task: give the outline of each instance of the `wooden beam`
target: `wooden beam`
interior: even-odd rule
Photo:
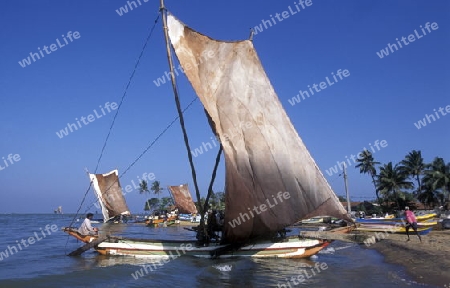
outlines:
[[[369,235],[364,234],[342,233],[336,233],[328,231],[300,231],[300,236],[305,238],[322,239],[333,240],[337,240],[346,242],[350,242],[357,243],[361,244],[369,238],[374,237]]]
[[[103,236],[94,240],[75,250],[68,254],[68,256],[78,256],[85,252],[86,251],[96,246],[104,241],[108,238],[107,236]]]

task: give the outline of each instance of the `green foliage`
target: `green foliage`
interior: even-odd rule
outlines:
[[[414,192],[416,196],[419,195],[422,189],[421,186],[421,181],[420,176],[424,174],[425,165],[420,151],[413,150],[405,156],[405,159],[400,162],[401,166],[399,166],[400,172],[407,176],[412,178],[416,180],[417,184],[416,191]]]
[[[170,197],[164,197],[162,198],[161,199],[159,205],[160,210],[168,209],[169,207],[170,206],[174,205],[174,202],[172,198]]]
[[[370,215],[377,214],[379,215],[384,213],[383,212],[380,206],[375,205],[372,203],[368,201],[364,201],[355,207],[352,207],[352,210],[357,211],[362,211],[366,213],[366,215]]]
[[[165,189],[161,187],[160,186],[160,181],[157,181],[157,180],[153,182],[151,187],[150,190],[154,192],[153,193],[159,197],[160,193]]]
[[[445,164],[443,158],[436,157],[432,163],[426,165],[426,171],[425,169],[424,174],[423,180],[425,188],[425,192],[429,196],[423,198],[434,199],[434,202],[438,202],[440,205],[444,205],[445,203],[450,201],[450,197],[449,193],[450,189],[450,163]],[[435,195],[430,195],[432,193]]]
[[[200,199],[201,207],[203,207],[206,201],[205,197],[201,197]],[[197,209],[197,211],[201,211],[201,209],[198,204],[198,202],[195,202],[195,205]]]
[[[373,157],[373,156],[370,151],[366,150],[364,150],[360,153],[360,157],[356,160],[359,163],[354,167],[360,169],[360,173],[364,174],[368,174],[371,176],[373,185],[374,185],[376,197],[379,204],[381,205],[381,201],[379,197],[379,192],[376,184],[376,180],[375,180],[377,176],[376,169],[376,165],[380,164],[380,162],[376,162]]]
[[[217,193],[212,192],[209,202],[209,203],[212,208],[213,209],[220,210],[224,210],[225,208],[225,193],[223,192],[215,192]],[[202,199],[204,199],[203,197]],[[204,205],[204,202],[203,203]]]
[[[404,159],[398,164],[394,165],[390,162],[381,166],[378,176],[376,166],[380,162],[375,162],[373,156],[369,151],[366,150],[360,153],[360,158],[358,158],[356,168],[360,168],[360,173],[371,175],[378,201],[381,205],[380,197],[386,205],[385,207],[391,209],[400,209],[405,206],[412,206],[418,200],[429,208],[439,205],[450,205],[450,163],[446,164],[443,158],[436,157],[432,163],[426,164],[422,158],[421,151],[413,150],[406,155]],[[408,180],[413,179],[414,183]]]
[[[397,205],[397,209],[401,209],[399,198],[402,194],[402,189],[409,189],[413,187],[413,182],[407,181],[407,177],[403,172],[402,174],[398,165],[393,166],[392,161],[379,168],[381,173],[379,174],[377,184],[379,192],[387,198],[393,196]]]
[[[139,183],[139,190],[140,194],[144,194],[149,192],[148,185],[147,181],[143,180]]]
[[[159,202],[161,201],[157,198],[151,198],[146,201],[144,209],[146,211],[151,211],[159,207]]]

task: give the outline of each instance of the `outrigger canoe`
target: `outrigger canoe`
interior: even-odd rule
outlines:
[[[212,243],[208,246],[196,247],[196,241],[170,240],[158,240],[126,238],[111,236],[93,248],[99,253],[103,255],[115,255],[141,257],[159,258],[172,257],[180,254],[181,250],[183,255],[204,258],[219,257],[216,251],[227,250],[225,253],[220,253],[220,258],[238,257],[277,258],[307,258],[316,254],[331,243],[331,241],[319,239],[304,239],[299,236],[290,236],[278,242],[264,241],[255,241],[235,250],[229,249],[229,245],[217,245]],[[98,236],[86,236],[79,234],[75,228],[69,228],[65,227],[62,230],[77,239],[85,243],[89,243],[98,239]]]

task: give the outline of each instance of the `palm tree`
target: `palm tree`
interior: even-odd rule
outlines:
[[[380,172],[377,183],[378,185],[378,190],[383,194],[389,198],[391,192],[394,197],[397,204],[397,208],[401,208],[400,207],[398,199],[399,193],[402,193],[401,189],[406,188],[404,189],[409,189],[413,186],[412,182],[408,181],[406,175],[400,171],[398,164],[393,166],[391,161],[380,168]]]
[[[149,192],[148,185],[147,181],[143,180],[139,183],[139,190],[140,194],[144,194]]]
[[[426,165],[426,169],[424,172],[425,175],[423,181],[426,185],[427,183],[433,191],[441,190],[444,198],[444,202],[446,201],[450,201],[449,193],[450,189],[450,163],[445,164],[443,158],[436,157],[431,164]]]
[[[139,192],[140,194],[144,194],[144,197],[146,193],[149,193],[148,185],[147,181],[143,180],[139,183]],[[144,211],[147,211],[147,201],[144,208]]]
[[[429,184],[428,181],[425,181],[423,186],[422,184],[422,190],[418,196],[418,200],[426,206],[426,207],[431,208],[437,204],[439,203],[440,194],[435,192]],[[423,180],[426,180],[425,176]]]
[[[156,180],[156,181],[153,182],[151,188],[149,189],[155,193],[158,197],[159,200],[159,194],[165,189],[160,187],[160,182]]]
[[[154,208],[159,206],[159,199],[155,198],[150,198],[152,199],[148,199],[145,204],[144,210],[146,211],[150,211],[154,210]]]
[[[371,152],[367,150],[363,150],[360,157],[358,157],[356,161],[359,163],[354,167],[360,169],[360,173],[364,174],[368,174],[371,176],[373,185],[374,185],[378,204],[382,205],[381,204],[379,196],[379,191],[378,191],[375,179],[376,175],[376,165],[380,164],[380,162],[375,162]]]
[[[423,159],[421,155],[421,151],[412,150],[409,154],[404,157],[406,158],[399,163],[403,166],[399,166],[401,172],[408,176],[409,177],[410,176],[416,180],[417,182],[417,189],[414,194],[418,197],[422,190],[420,175],[422,175],[425,168],[425,163],[424,165]]]

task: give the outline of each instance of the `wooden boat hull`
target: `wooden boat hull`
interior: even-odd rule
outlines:
[[[405,218],[380,218],[372,219],[368,218],[370,219],[356,219],[356,223],[360,223],[364,224],[369,223],[380,223],[380,224],[388,222],[395,222],[397,223],[406,221]],[[428,221],[438,216],[436,215],[438,214],[431,213],[429,214],[421,215],[416,217],[417,222],[419,223],[423,222]]]
[[[179,221],[175,215],[174,217],[170,217],[167,219],[159,218],[161,219],[149,219],[145,221],[145,224],[150,227],[170,226],[171,226],[180,222]]]
[[[196,241],[159,240],[136,239],[116,237],[111,237],[96,246],[94,250],[103,255],[115,255],[140,257],[159,258],[176,257],[185,255],[203,258],[211,258],[215,251],[227,248],[227,245],[220,245],[210,244],[210,246],[200,247],[196,247]],[[241,247],[237,250],[227,251],[219,256],[220,258],[239,257],[272,258],[307,258],[316,254],[332,242],[319,239],[302,239],[298,237],[288,237],[287,241],[274,243],[267,241],[263,241],[257,242]],[[81,241],[88,243],[98,238],[94,236],[83,236],[77,233],[75,229],[63,228],[63,231]]]
[[[215,251],[227,247],[224,245],[212,245],[204,247],[195,247],[195,241],[150,241],[127,239],[117,239],[115,243],[111,242],[102,242],[96,249],[100,254],[107,255],[125,255],[139,257],[152,257],[156,258],[163,257],[170,257],[183,255],[204,258],[210,258]],[[242,247],[235,251],[231,251],[220,255],[220,258],[239,257],[254,257],[261,258],[265,257],[280,258],[303,258],[313,256],[330,243],[319,240],[304,240],[298,239],[292,239],[288,242],[273,243],[269,242],[264,242],[256,243]]]
[[[392,227],[396,226],[401,227],[405,227],[406,223],[407,222],[401,223],[403,222],[390,222],[387,221],[383,222],[375,222],[357,223],[361,226],[366,227],[370,226],[375,227]],[[418,227],[431,227],[437,225],[438,222],[437,221],[429,220],[427,221],[419,222],[417,223]]]
[[[358,231],[375,232],[384,232],[402,234],[406,234],[406,228],[403,226],[388,225],[378,224],[371,224],[367,225],[361,225],[355,229]],[[425,235],[429,233],[432,229],[432,227],[426,226],[422,227],[418,226],[417,231],[418,231],[420,235]],[[410,229],[410,233],[414,233],[414,232],[411,227]]]

